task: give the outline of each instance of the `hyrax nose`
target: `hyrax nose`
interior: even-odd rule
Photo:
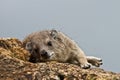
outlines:
[[[47,56],[48,54],[48,52],[44,50],[41,51],[41,56]]]

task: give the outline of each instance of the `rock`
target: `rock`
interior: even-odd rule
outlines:
[[[38,63],[31,63],[27,60],[29,60],[30,53],[22,47],[22,43],[18,39],[12,38],[6,39],[8,38],[0,38],[0,80],[120,80],[120,74],[118,73],[111,72],[107,71],[102,70],[104,69],[97,68],[85,69],[81,69],[79,66],[67,63],[61,63],[53,61],[52,62]]]

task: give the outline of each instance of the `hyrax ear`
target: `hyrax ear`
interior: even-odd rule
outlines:
[[[32,42],[27,42],[25,48],[30,51],[31,51],[33,47]]]
[[[58,34],[57,30],[53,30],[55,29],[51,30],[50,34],[55,40],[58,36]]]

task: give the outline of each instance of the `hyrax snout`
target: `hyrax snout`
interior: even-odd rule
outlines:
[[[35,32],[29,35],[23,40],[23,44],[26,49],[31,53],[30,62],[35,62],[33,63],[47,61],[51,61],[66,62],[78,65],[83,68],[90,68],[91,66],[92,65],[98,67],[101,65],[102,65],[102,60],[99,58],[90,56],[86,56],[85,54],[75,42],[67,36],[61,32],[60,32],[56,30],[45,30],[41,31]]]

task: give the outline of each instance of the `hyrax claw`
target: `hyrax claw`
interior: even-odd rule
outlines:
[[[91,64],[87,63],[88,64],[81,65],[81,68],[86,69],[87,69],[91,67]]]

